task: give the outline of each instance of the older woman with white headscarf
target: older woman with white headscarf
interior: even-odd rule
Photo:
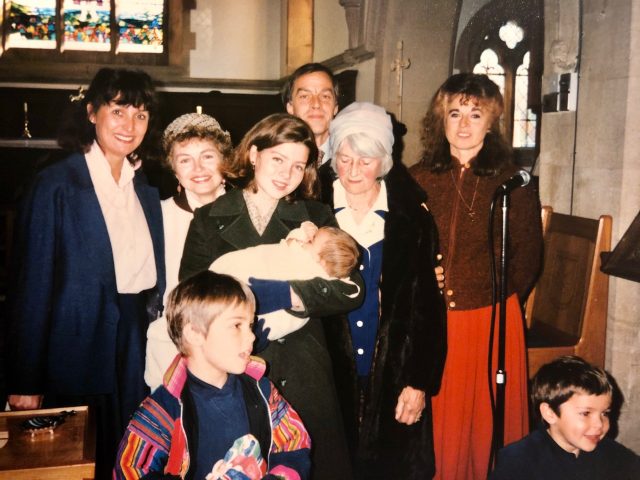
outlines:
[[[337,330],[332,332],[335,368],[342,395],[344,417],[354,448],[356,478],[381,478],[424,479],[433,475],[434,467],[431,422],[430,397],[438,391],[446,353],[446,314],[434,271],[437,252],[437,234],[434,221],[426,206],[426,195],[411,178],[402,164],[393,165],[392,150],[394,140],[391,118],[381,107],[368,103],[354,103],[340,112],[330,125],[332,165],[338,177],[333,184],[333,205],[339,226],[356,239],[362,250],[361,272],[366,286],[365,300],[362,306],[348,314],[350,335],[340,337],[337,322],[325,322],[325,328]],[[338,354],[346,349],[350,349],[350,356]]]

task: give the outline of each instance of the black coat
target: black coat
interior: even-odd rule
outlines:
[[[270,344],[260,355],[269,363],[268,376],[299,414],[312,437],[312,479],[317,480],[339,480],[351,478],[350,465],[330,359],[327,349],[322,322],[318,317],[349,311],[360,306],[362,295],[350,298],[354,288],[341,281],[317,278],[309,281],[291,281],[290,284],[302,300],[306,309],[305,315],[312,318],[302,328]],[[186,240],[180,268],[181,279],[208,268],[213,261],[225,253],[267,243],[277,243],[304,221],[309,220],[319,226],[338,226],[330,208],[319,202],[309,200],[290,203],[280,200],[262,236],[258,235],[251,222],[241,190],[232,190],[212,203],[196,210]],[[363,281],[358,274],[353,280],[359,284]]]
[[[381,307],[376,348],[358,434],[356,424],[358,405],[354,356],[346,322],[325,322],[328,342],[331,350],[342,407],[356,461],[357,478],[371,478],[423,479],[432,477],[435,471],[433,448],[430,397],[438,392],[446,355],[446,311],[434,272],[438,250],[437,232],[434,220],[426,207],[426,194],[412,179],[403,165],[395,165],[385,179],[389,211],[385,218],[381,287]],[[426,406],[420,422],[410,426],[398,423],[394,417],[398,396],[406,385],[426,391]],[[325,183],[323,195],[333,186]]]

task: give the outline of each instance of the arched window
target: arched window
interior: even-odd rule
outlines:
[[[531,165],[539,152],[541,100],[540,93],[543,47],[543,6],[541,0],[494,0],[488,2],[470,16],[459,36],[456,48],[454,66],[459,71],[472,71],[476,73],[485,73],[499,86],[504,98],[505,106],[502,123],[506,133],[511,140],[516,154],[516,161],[522,165]]]
[[[537,120],[538,117],[528,105],[529,77],[529,73],[530,51],[524,55],[522,64],[516,70],[514,101],[513,145],[516,148],[531,148],[536,146]]]

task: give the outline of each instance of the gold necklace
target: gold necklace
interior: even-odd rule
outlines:
[[[469,205],[465,200],[462,194],[454,177],[453,170],[450,170],[451,178],[455,189],[460,199],[466,208],[467,210],[467,214],[474,222],[475,218],[475,212],[473,208],[475,201],[477,192],[477,188],[479,181],[480,176],[476,176],[476,181],[471,202]]]

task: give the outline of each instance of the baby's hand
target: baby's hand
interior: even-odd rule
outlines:
[[[294,229],[289,232],[286,238],[288,245],[295,241],[305,244],[307,243],[311,243],[316,234],[318,230],[315,224],[309,221],[306,221],[301,223],[300,227]]]
[[[301,230],[305,233],[308,242],[311,242],[314,238],[318,231],[318,228],[313,222],[309,221],[303,221],[300,226]]]

